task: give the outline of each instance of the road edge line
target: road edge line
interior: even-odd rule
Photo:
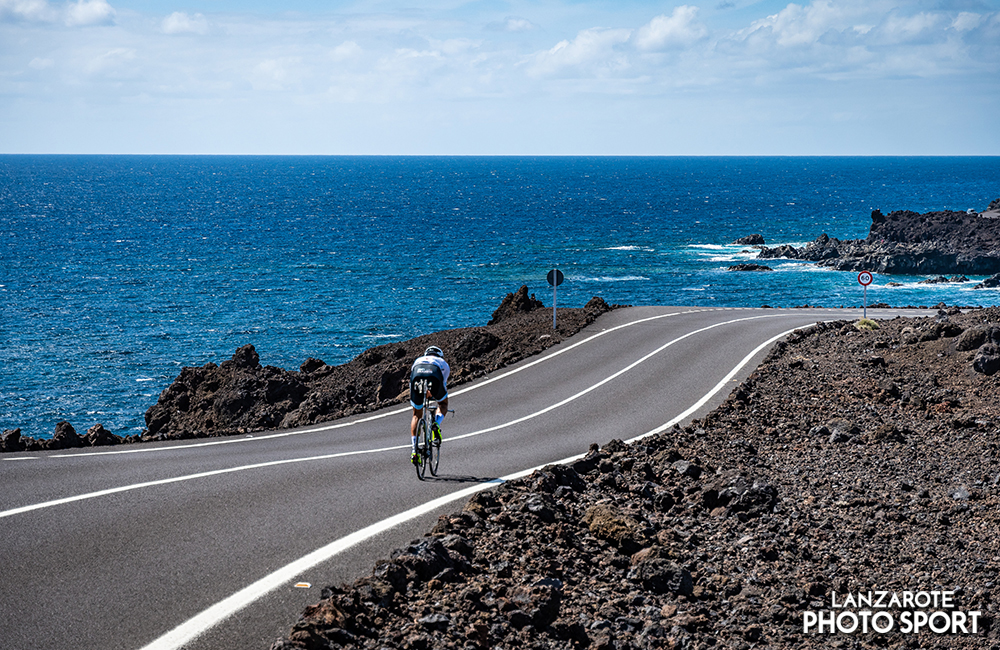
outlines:
[[[145,646],[140,650],[177,650],[242,609],[312,568],[354,546],[398,525],[433,511],[442,506],[511,480],[522,478],[549,465],[572,463],[585,457],[585,452],[559,461],[551,462],[463,489],[402,512],[332,542],[258,580],[202,612]],[[664,431],[696,412],[726,386],[730,380],[760,352],[776,341],[803,327],[797,327],[777,335],[761,344],[745,357],[713,388],[684,412],[657,428],[626,441],[630,444]]]

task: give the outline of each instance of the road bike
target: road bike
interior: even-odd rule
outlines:
[[[415,390],[425,396],[424,403],[421,416],[417,423],[416,436],[416,459],[414,464],[418,478],[424,480],[428,468],[432,476],[436,476],[440,459],[440,449],[441,443],[440,436],[435,438],[432,434],[435,421],[435,413],[437,409],[437,403],[430,398],[430,382],[425,379],[419,379],[415,384]]]

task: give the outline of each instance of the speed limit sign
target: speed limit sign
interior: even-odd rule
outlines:
[[[867,287],[873,282],[873,277],[871,273],[867,271],[861,271],[858,276],[858,282],[864,287],[864,318],[867,318]]]

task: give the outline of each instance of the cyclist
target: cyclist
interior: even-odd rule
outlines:
[[[420,418],[424,403],[425,396],[415,389],[415,382],[420,379],[429,379],[431,397],[438,403],[434,424],[432,428],[433,443],[440,444],[441,438],[441,423],[447,411],[448,401],[447,381],[450,374],[450,367],[443,357],[443,351],[438,346],[430,346],[425,351],[424,355],[416,359],[411,367],[410,386],[410,401],[413,411],[411,422],[411,460],[415,465],[418,461],[416,450],[416,436],[417,424]]]

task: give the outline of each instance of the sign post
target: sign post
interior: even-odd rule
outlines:
[[[556,268],[548,272],[547,277],[547,281],[553,288],[553,328],[555,331],[557,322],[556,315],[557,286],[563,282],[564,276],[562,272]]]
[[[871,273],[866,271],[864,271],[858,274],[858,281],[864,288],[864,318],[867,318],[867,287],[873,282],[873,277]]]

